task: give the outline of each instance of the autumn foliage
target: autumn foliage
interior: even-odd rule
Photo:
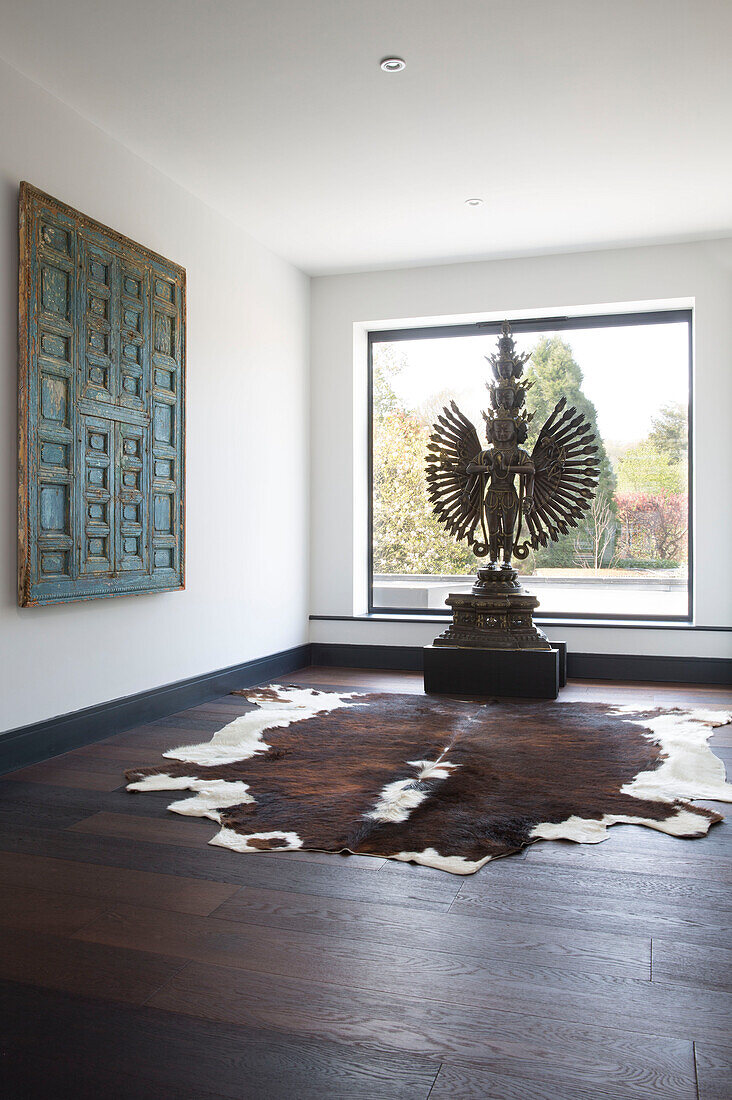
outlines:
[[[615,497],[617,516],[620,526],[620,543],[621,555],[626,558],[641,557],[663,560],[682,560],[686,555],[687,515],[687,498],[685,493],[655,493],[635,491],[631,492],[616,492]]]

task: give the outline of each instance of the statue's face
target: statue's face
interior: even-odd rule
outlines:
[[[513,407],[515,398],[514,390],[509,387],[497,389],[497,396],[499,404],[509,409]]]
[[[495,420],[493,426],[493,435],[496,442],[503,443],[511,442],[515,434],[515,426],[512,420]]]

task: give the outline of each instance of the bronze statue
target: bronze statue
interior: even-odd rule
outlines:
[[[434,644],[507,648],[549,648],[545,636],[534,627],[531,616],[539,601],[522,590],[510,560],[526,558],[530,550],[557,540],[578,524],[588,509],[596,487],[599,465],[592,427],[574,407],[566,408],[566,399],[560,400],[541,430],[530,455],[521,447],[528,435],[528,427],[533,415],[525,411],[526,394],[533,383],[521,379],[528,354],[517,353],[508,322],[504,322],[496,353],[489,358],[494,378],[487,384],[491,406],[484,414],[488,447],[482,450],[476,429],[452,401],[434,425],[427,457],[428,495],[439,521],[459,540],[465,539],[477,557],[489,557],[488,565],[481,568],[471,596],[450,596],[447,601],[454,610],[454,625]]]
[[[493,443],[492,449],[482,451],[467,465],[466,472],[476,479],[483,479],[478,489],[483,501],[481,520],[491,562],[495,563],[502,549],[504,565],[509,565],[513,551],[513,533],[521,507],[527,515],[533,507],[533,491],[535,468],[528,453],[518,446],[520,436],[515,420],[502,407],[487,426],[488,441]],[[461,503],[469,505],[472,485],[463,490]],[[520,485],[518,494],[514,484],[518,473]]]

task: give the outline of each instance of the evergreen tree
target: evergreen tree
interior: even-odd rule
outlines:
[[[581,368],[574,358],[570,345],[557,336],[541,338],[534,349],[526,371],[526,378],[534,384],[527,394],[526,406],[535,413],[530,425],[528,449],[532,449],[540,430],[561,397],[566,397],[568,406],[573,406],[583,415],[595,434],[599,462],[597,496],[610,504],[613,523],[616,517],[613,499],[615,488],[615,477],[605,446],[598,429],[596,408],[582,390],[583,376]],[[577,546],[585,542],[592,553],[593,533],[586,520],[580,527],[579,533],[572,531],[558,542],[536,552],[536,566],[576,565]]]
[[[674,402],[663,405],[657,417],[652,418],[652,429],[647,439],[657,451],[667,456],[669,463],[678,464],[686,460],[686,455],[688,444],[688,419],[686,410],[680,403]]]

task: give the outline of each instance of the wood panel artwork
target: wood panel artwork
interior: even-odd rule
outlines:
[[[23,606],[184,588],[184,473],[185,269],[30,186],[21,182],[19,209],[20,243],[19,314],[19,519],[18,600]]]

